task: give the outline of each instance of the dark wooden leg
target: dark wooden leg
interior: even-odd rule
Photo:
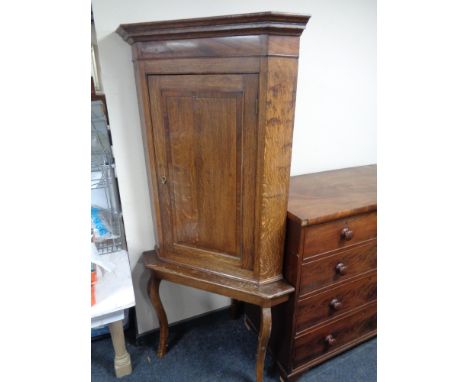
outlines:
[[[299,376],[295,376],[287,378],[284,377],[280,375],[280,382],[296,382],[299,378]]]
[[[262,382],[263,380],[264,361],[265,361],[266,350],[270,336],[272,320],[271,317],[271,308],[262,307],[261,319],[260,328],[258,340],[257,355],[256,364],[256,382]]]
[[[155,276],[153,271],[147,287],[149,297],[154,308],[157,314],[159,320],[160,330],[160,334],[159,347],[157,353],[157,357],[161,358],[165,355],[167,351],[168,331],[168,323],[166,314],[160,298],[159,291],[159,287],[162,280]]]
[[[241,301],[233,299],[231,299],[230,311],[230,315],[231,319],[236,319],[240,318],[243,312],[244,303]]]

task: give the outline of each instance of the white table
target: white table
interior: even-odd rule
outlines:
[[[118,378],[131,374],[132,370],[131,360],[125,346],[125,341],[123,329],[124,310],[135,305],[135,301],[129,261],[127,252],[123,250],[109,254],[99,255],[102,260],[110,262],[113,266],[112,272],[105,271],[102,276],[95,285],[95,290],[96,304],[91,307],[91,327],[93,328],[108,324],[115,353],[114,365],[115,373]]]

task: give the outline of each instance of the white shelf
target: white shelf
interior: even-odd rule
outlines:
[[[100,255],[102,259],[113,263],[115,267],[112,272],[105,271],[102,276],[95,285],[95,290],[96,304],[91,307],[91,326],[92,328],[104,325],[118,320],[123,318],[123,310],[135,306],[135,299],[131,275],[131,271],[127,252],[124,250],[112,253]]]

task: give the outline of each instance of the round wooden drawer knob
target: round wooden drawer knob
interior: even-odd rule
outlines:
[[[341,235],[341,238],[347,241],[351,240],[353,237],[353,231],[346,227],[344,228],[343,228],[340,235]]]
[[[334,345],[336,343],[336,339],[334,338],[332,334],[325,336],[325,342],[330,346]]]
[[[331,300],[329,306],[335,310],[340,310],[342,307],[342,302],[341,302],[336,298],[335,298]]]
[[[341,262],[337,264],[335,268],[337,273],[341,275],[345,275],[347,272],[347,266],[343,263]]]

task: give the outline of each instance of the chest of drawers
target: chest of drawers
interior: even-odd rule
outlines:
[[[290,187],[284,265],[284,276],[291,285],[295,287],[295,292],[288,302],[273,309],[273,323],[271,339],[269,346],[276,360],[282,379],[291,381],[312,367],[376,335],[377,313],[376,305],[377,293],[377,231],[376,166],[372,165],[292,177]],[[246,307],[246,322],[256,328],[256,314],[252,307]]]

